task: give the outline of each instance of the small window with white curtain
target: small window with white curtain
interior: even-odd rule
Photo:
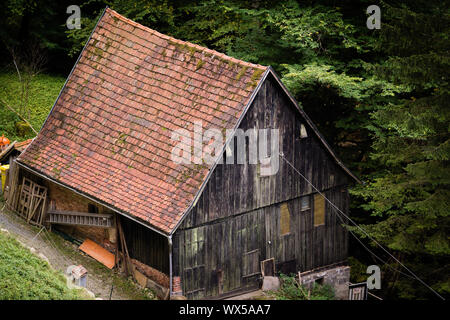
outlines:
[[[310,208],[310,196],[308,195],[309,196],[304,196],[300,198],[300,210],[302,211],[309,210]]]

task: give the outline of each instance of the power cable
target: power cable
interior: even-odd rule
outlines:
[[[386,253],[393,259],[397,262],[406,270],[417,280],[430,290],[441,299],[444,300],[446,299],[443,297],[427,284],[414,273],[386,249],[368,233],[361,227],[349,217],[333,203],[321,192],[299,171],[286,159],[282,153],[279,153],[280,157],[296,172],[307,182],[311,185],[314,190],[319,194],[334,208],[361,231],[377,245]],[[349,230],[352,235],[359,240],[354,233]]]

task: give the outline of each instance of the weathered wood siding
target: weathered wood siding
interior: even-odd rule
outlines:
[[[279,169],[277,175],[261,177],[258,172],[257,165],[246,164],[222,165],[217,166],[198,201],[174,235],[174,275],[181,275],[184,293],[190,298],[215,296],[239,289],[243,289],[257,285],[259,265],[253,262],[273,257],[279,268],[306,270],[344,260],[347,255],[347,236],[327,204],[326,209],[325,225],[313,227],[313,188],[280,158]],[[305,123],[274,79],[269,76],[262,86],[240,126],[244,131],[250,128],[278,128],[280,132],[280,150],[288,160],[320,190],[325,192],[330,199],[345,212],[348,206],[348,195],[346,189],[348,177],[326,151],[312,131]],[[290,213],[290,223],[291,233],[280,236],[280,207],[282,203],[287,203]],[[300,211],[300,196],[310,195],[311,210]],[[306,126],[308,138],[300,138],[300,127],[302,123]]]
[[[120,217],[125,237],[128,250],[131,257],[160,271],[169,274],[169,257],[168,240],[159,234],[125,217]]]

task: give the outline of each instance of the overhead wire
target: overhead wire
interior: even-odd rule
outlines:
[[[416,280],[420,282],[442,300],[446,299],[443,297],[427,284],[419,277],[386,249],[375,239],[366,231],[354,221],[340,209],[331,201],[310,181],[290,162],[284,156],[280,151],[279,156],[297,173],[319,194],[340,214],[336,215],[341,218],[339,219],[345,224],[340,215],[344,216],[345,218],[355,226],[370,239],[380,248],[401,266],[410,273],[410,276],[398,270],[394,269],[388,264],[381,259],[365,246],[359,238],[350,230],[349,231],[360,244],[369,252],[392,269],[400,273]]]

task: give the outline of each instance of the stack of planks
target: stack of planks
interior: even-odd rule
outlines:
[[[45,207],[47,195],[47,188],[39,185],[31,180],[24,177],[22,182],[20,194],[17,209],[18,214],[24,218],[28,223],[40,226],[42,226],[45,213]]]

